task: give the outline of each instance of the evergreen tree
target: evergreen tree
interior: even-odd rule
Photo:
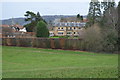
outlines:
[[[37,12],[36,19],[36,21],[40,21],[44,19],[41,17],[39,12]]]
[[[103,0],[103,2],[101,2],[101,7],[103,10],[103,16],[105,13],[105,11],[113,7],[115,7],[115,1],[113,0]]]
[[[80,18],[80,14],[77,14],[77,18]]]
[[[88,14],[87,19],[88,17],[89,22],[86,24],[89,26],[93,25],[95,23],[100,21],[101,15],[100,2],[97,0],[91,0]]]
[[[101,2],[101,7],[103,10],[102,9],[103,13],[102,18],[101,17],[100,25],[103,27],[109,25],[105,23],[111,22],[109,21],[113,19],[112,23],[113,22],[116,20],[112,18],[118,15],[114,13],[116,13],[115,2],[114,0],[103,0],[105,1]],[[114,16],[113,17],[113,15],[114,15]],[[109,16],[109,17],[108,18],[108,16]],[[110,19],[110,17],[111,17],[111,18]],[[117,19],[117,18],[116,17],[116,19]],[[112,25],[111,24],[111,26],[112,26]],[[114,26],[115,26],[115,25],[114,24]]]
[[[38,11],[37,14],[33,13],[34,12],[27,11],[25,15],[26,19],[25,17],[25,21],[26,21],[30,24],[26,24],[24,27],[26,27],[27,32],[35,32],[37,24],[39,21],[44,21],[47,25],[47,23],[40,15]]]
[[[25,25],[24,27],[26,27],[27,32],[35,32],[36,28],[37,21],[36,23],[36,21],[32,21],[31,23]]]
[[[45,22],[43,21],[39,21],[37,24],[36,33],[36,37],[49,37],[49,31]]]
[[[82,22],[83,20],[83,16],[82,16],[79,14],[77,14],[77,18],[81,20]]]
[[[83,16],[80,16],[80,20],[83,21]]]
[[[104,40],[104,47],[106,47],[106,50],[109,51],[113,51],[117,50],[116,45],[117,43],[118,33],[116,28],[117,24],[118,16],[117,9],[116,9],[114,0],[103,0],[105,1],[101,3],[101,6],[103,10],[103,14],[100,22],[102,32]]]
[[[30,11],[26,11],[26,14],[23,16],[27,17],[25,19],[25,21],[29,23],[29,24],[24,25],[24,27],[26,27],[27,32],[34,32],[35,31],[36,23],[38,22],[35,21],[36,17],[36,14],[35,13]]]
[[[31,22],[35,20],[36,16],[36,14],[32,12],[28,11],[25,12],[27,13],[23,16],[27,17],[25,19],[25,21],[31,21]]]

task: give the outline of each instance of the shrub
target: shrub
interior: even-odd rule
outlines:
[[[49,31],[45,22],[41,21],[39,22],[38,22],[36,30],[36,37],[49,37]]]
[[[84,42],[82,42],[83,49],[90,51],[96,51],[94,52],[98,51],[96,52],[104,50],[103,49],[103,43],[102,45],[103,41],[103,38],[101,32],[101,30],[97,24],[96,24],[92,26],[87,28],[87,30],[86,28],[84,32],[83,30],[82,36],[84,40]]]

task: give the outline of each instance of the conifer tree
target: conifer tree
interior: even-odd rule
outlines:
[[[100,21],[101,14],[100,3],[98,0],[91,0],[89,8],[88,17],[87,15],[89,22],[86,24],[89,26],[93,25],[95,23]]]
[[[36,21],[40,21],[44,19],[41,17],[39,12],[37,12],[36,19]]]
[[[80,14],[77,14],[77,18],[80,18]]]
[[[103,2],[101,2],[101,7],[103,10],[103,16],[105,13],[105,11],[115,6],[115,1],[113,0],[103,0]]]

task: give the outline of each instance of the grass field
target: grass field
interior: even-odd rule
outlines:
[[[5,78],[117,78],[118,76],[118,55],[116,54],[102,54],[85,52],[75,51],[54,50],[50,49],[41,49],[31,48],[13,47],[9,47],[3,46],[2,50],[3,50],[2,54],[2,58],[3,64],[2,63],[3,71],[2,77]]]

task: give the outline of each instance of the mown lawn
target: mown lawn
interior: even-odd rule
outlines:
[[[54,50],[50,49],[40,49],[32,48],[14,47],[9,47],[3,46],[2,51],[3,49],[2,56],[2,62],[3,72],[2,77],[5,78],[117,78],[118,76],[118,55],[116,54],[102,54],[85,52],[75,51]]]

